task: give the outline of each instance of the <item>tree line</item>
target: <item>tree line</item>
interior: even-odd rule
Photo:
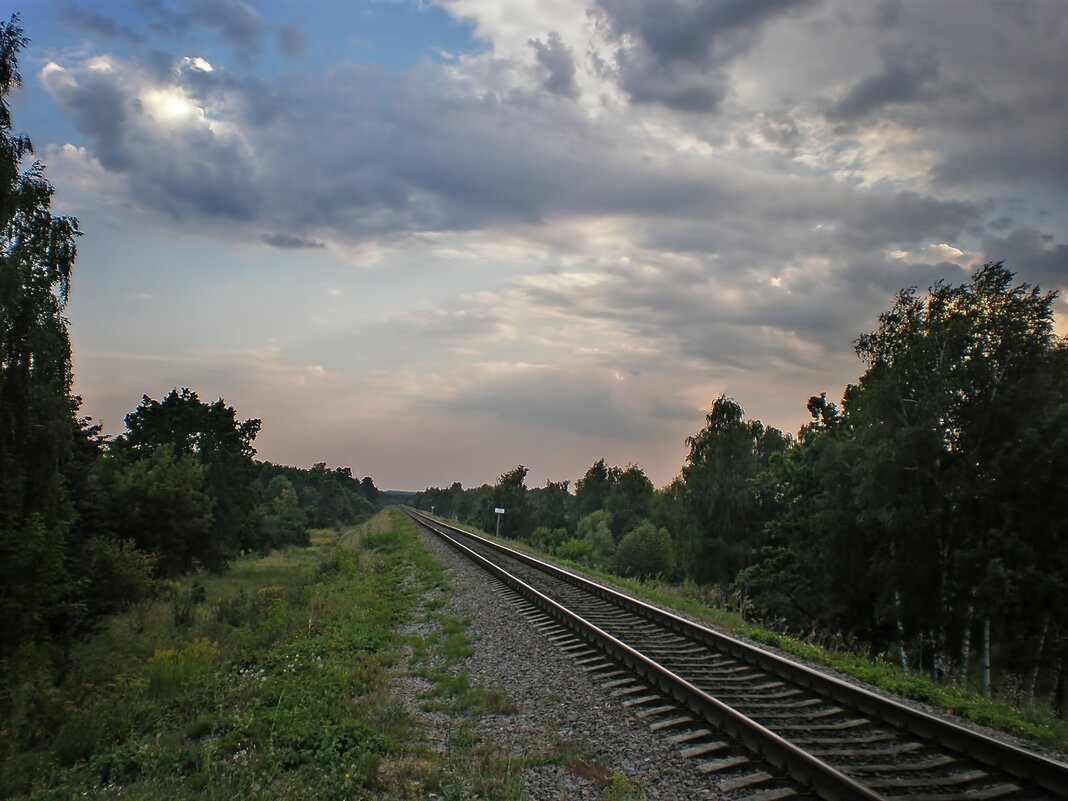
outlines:
[[[864,650],[942,681],[972,682],[988,694],[994,681],[1009,699],[1028,704],[1041,700],[1064,716],[1068,627],[1061,611],[1068,606],[1068,343],[1054,332],[1054,294],[1021,282],[1001,262],[986,264],[960,285],[939,282],[923,294],[912,288],[899,292],[874,329],[853,342],[865,371],[834,404],[823,394],[808,399],[810,421],[794,436],[746,417],[740,405],[724,395],[713,402],[702,429],[687,439],[688,455],[676,479],[657,490],[638,466],[613,467],[598,459],[578,481],[548,481],[544,487],[527,489],[523,464],[501,475],[494,486],[430,488],[417,496],[414,505],[494,531],[496,506],[506,508],[500,532],[578,562],[636,576],[656,576],[695,583],[719,599],[788,631]]]
[[[206,403],[190,388],[173,389],[159,401],[148,396],[125,418],[125,431],[110,440],[92,420],[80,415],[81,399],[72,394],[72,355],[65,311],[80,232],[77,219],[51,213],[52,188],[27,136],[13,134],[8,97],[20,81],[17,57],[28,41],[14,16],[0,27],[0,438],[0,626],[0,730],[18,729],[18,683],[28,676],[61,675],[72,641],[99,626],[105,617],[157,592],[162,580],[199,570],[220,570],[237,555],[308,542],[308,528],[357,522],[369,515],[379,498],[372,478],[357,478],[348,467],[329,469],[324,462],[305,469],[256,462],[253,444],[262,424],[259,419],[243,419],[222,399]]]

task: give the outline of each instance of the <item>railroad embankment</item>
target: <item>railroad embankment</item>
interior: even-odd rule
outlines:
[[[97,636],[74,645],[69,671],[61,678],[42,676],[15,689],[25,715],[0,733],[0,797],[26,799],[89,797],[134,799],[497,798],[528,798],[531,780],[541,789],[572,788],[576,798],[639,799],[642,788],[565,721],[582,717],[568,701],[569,675],[541,682],[536,672],[504,689],[490,677],[507,681],[508,658],[533,665],[520,644],[483,643],[487,658],[476,658],[473,637],[487,637],[489,621],[498,618],[499,597],[481,616],[473,610],[486,588],[451,589],[451,575],[425,548],[411,523],[397,509],[388,509],[359,528],[315,531],[312,546],[236,561],[225,574],[191,576],[169,585],[163,595],[112,618]],[[555,713],[547,718],[533,708],[531,692],[544,694]]]

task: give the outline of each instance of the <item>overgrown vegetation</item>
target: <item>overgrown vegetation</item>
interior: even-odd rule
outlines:
[[[420,594],[441,582],[441,570],[418,548],[412,528],[394,509],[338,540],[331,532],[318,532],[314,546],[237,560],[225,574],[205,574],[175,585],[170,596],[147,601],[111,619],[102,633],[74,647],[67,673],[57,682],[51,676],[25,675],[13,700],[21,714],[2,729],[0,796],[42,799],[90,794],[131,798],[290,798],[351,797],[379,791],[396,798],[411,797],[405,778],[382,770],[383,764],[398,762],[422,743],[403,707],[388,694],[390,680],[401,667],[399,627],[413,615]],[[179,599],[192,599],[191,615]]]

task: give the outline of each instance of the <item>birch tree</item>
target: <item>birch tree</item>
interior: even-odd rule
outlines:
[[[9,104],[10,93],[19,85],[18,54],[28,42],[15,16],[0,26],[0,618],[6,621],[0,636],[2,652],[36,634],[52,606],[59,603],[64,592],[64,557],[72,513],[63,478],[64,466],[70,461],[74,430],[70,339],[64,315],[76,253],[77,220],[51,214],[52,188],[39,161],[26,162],[34,155],[30,138],[13,133]]]

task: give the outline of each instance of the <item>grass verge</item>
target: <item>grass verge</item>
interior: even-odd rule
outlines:
[[[10,691],[26,710],[0,731],[0,796],[40,800],[78,797],[140,799],[179,798],[229,799],[418,798],[438,782],[439,767],[425,755],[419,732],[402,704],[390,695],[389,686],[400,667],[402,641],[397,631],[413,614],[424,591],[445,582],[440,568],[419,545],[412,525],[394,508],[347,532],[317,532],[312,546],[239,561],[223,576],[197,576],[196,604],[176,603],[184,588],[113,619],[104,633],[75,647],[70,671],[59,685],[28,680]],[[406,771],[382,771],[386,763],[407,765]]]

